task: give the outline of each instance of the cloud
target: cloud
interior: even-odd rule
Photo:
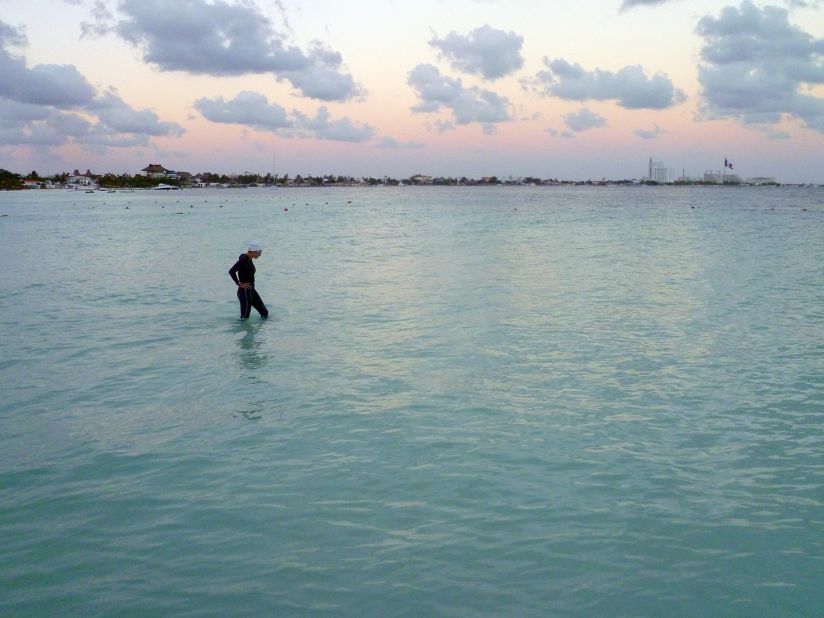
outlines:
[[[77,141],[99,152],[104,151],[109,148],[124,148],[149,145],[149,140],[146,135],[136,134],[123,134],[112,132],[102,125],[96,125],[88,134],[76,140]]]
[[[48,108],[42,106],[17,102],[8,99],[0,98],[0,126],[9,126],[21,123],[25,123],[37,120],[44,120],[48,118],[51,112]]]
[[[310,118],[295,110],[294,114],[300,127],[313,131],[316,138],[326,140],[360,143],[368,141],[374,136],[375,129],[370,125],[366,124],[358,126],[350,119],[346,117],[333,121],[326,107],[320,107],[314,118]]]
[[[340,54],[315,43],[308,56],[309,64],[300,70],[284,71],[283,76],[296,88],[302,92],[304,96],[325,101],[344,101],[354,97],[363,95],[364,91],[354,80],[350,74],[340,72],[342,58]]]
[[[62,135],[81,138],[89,135],[92,129],[92,125],[90,121],[80,115],[71,113],[57,113],[51,115],[48,120],[48,124]]]
[[[34,104],[22,103],[0,98],[0,144],[9,145],[27,145],[56,146],[67,142],[69,137],[83,135],[89,131],[90,123],[76,114],[68,114],[49,107]]]
[[[96,0],[92,10],[92,21],[81,21],[80,25],[81,29],[81,38],[90,37],[103,36],[114,30],[114,16],[109,7],[104,0]]]
[[[824,133],[824,99],[810,94],[809,87],[824,84],[824,39],[818,39],[789,22],[787,10],[774,6],[758,7],[746,0],[738,7],[725,7],[718,17],[706,16],[699,21],[696,31],[703,39],[699,77],[703,97],[702,114],[710,118],[733,118],[744,124],[773,125],[788,117],[796,118],[809,128]]]
[[[221,76],[271,73],[279,80],[286,80],[306,97],[331,101],[344,101],[360,95],[364,92],[348,73],[343,72],[341,55],[316,43],[308,53],[288,43],[285,36],[275,31],[273,24],[251,0],[235,4],[220,0],[209,3],[204,0],[182,0],[172,3],[161,0],[124,0],[120,6],[123,16],[113,29],[120,36],[143,50],[143,59],[162,70]]]
[[[424,143],[410,141],[406,142],[399,142],[394,138],[389,136],[385,136],[375,142],[374,147],[381,149],[422,149],[426,147]]]
[[[112,90],[100,94],[73,65],[41,64],[28,69],[24,58],[13,55],[7,47],[26,45],[26,38],[23,32],[0,21],[0,74],[4,75],[0,83],[0,125],[2,132],[0,139],[2,144],[56,146],[71,142],[100,148],[106,146],[128,146],[147,143],[150,136],[178,136],[184,131],[177,123],[164,122],[151,110],[134,110]]]
[[[456,125],[453,121],[447,120],[439,119],[435,121],[435,129],[437,132],[442,134],[456,129]]]
[[[294,131],[305,131],[318,139],[359,143],[369,141],[374,135],[375,129],[369,124],[358,125],[347,117],[333,120],[327,108],[322,106],[317,111],[315,117],[310,117],[296,110],[290,114],[282,107],[275,103],[270,103],[264,95],[256,92],[245,91],[240,93],[233,99],[227,102],[222,96],[211,99],[203,97],[195,101],[193,106],[208,120],[218,123],[243,125],[254,129],[275,132],[285,136],[292,136]]]
[[[577,112],[567,114],[563,117],[565,125],[571,130],[575,132],[581,132],[586,130],[605,126],[606,122],[604,118],[587,108],[583,108]]]
[[[544,63],[548,70],[539,72],[532,80],[528,80],[525,85],[534,87],[539,93],[568,100],[582,101],[589,100],[615,100],[619,106],[628,109],[666,109],[686,101],[686,95],[679,89],[675,88],[670,78],[660,72],[648,78],[640,65],[626,66],[616,73],[598,69],[588,73],[578,64],[573,64],[563,59],[551,59],[544,57]]]
[[[0,21],[0,92],[0,96],[19,102],[62,107],[73,107],[91,102],[95,95],[95,89],[73,65],[65,65],[39,64],[30,69],[26,67],[24,58],[16,56],[8,51],[7,46],[23,46],[27,42],[24,32]]]
[[[554,128],[548,128],[544,130],[551,136],[554,137],[560,137],[566,139],[573,139],[575,136],[575,134],[568,130],[565,130],[561,132]]]
[[[411,109],[416,113],[428,113],[437,112],[443,107],[451,111],[456,124],[461,125],[477,122],[487,125],[511,120],[509,112],[510,103],[508,99],[488,90],[483,90],[477,87],[465,88],[460,79],[450,78],[441,74],[435,66],[428,64],[420,64],[408,73],[408,84],[415,89],[420,99],[420,103]]]
[[[20,46],[25,45],[27,41],[24,32],[0,20],[0,47],[4,48],[7,46]]]
[[[161,121],[155,113],[148,109],[136,110],[127,105],[114,91],[109,91],[98,98],[87,108],[96,113],[102,124],[117,133],[129,133],[150,136],[179,136],[183,134],[183,129],[175,123]]]
[[[646,6],[663,4],[668,2],[671,0],[624,0],[621,6],[620,10],[625,11],[633,8],[637,6]]]
[[[206,119],[216,123],[233,124],[241,124],[260,130],[275,131],[294,127],[294,123],[284,108],[276,104],[270,104],[265,96],[255,92],[243,91],[230,101],[224,101],[223,97],[218,97],[214,99],[202,98],[195,101],[194,106]]]
[[[56,146],[61,145],[67,141],[66,137],[61,135],[52,128],[43,123],[35,123],[27,125],[15,127],[9,126],[3,126],[0,130],[0,145],[7,146],[25,145],[38,146]]]
[[[464,36],[453,31],[443,38],[434,37],[429,44],[439,50],[439,55],[448,61],[454,69],[481,76],[489,80],[494,80],[519,70],[525,62],[521,54],[523,38],[515,33],[495,29],[488,25],[484,25]]]
[[[789,133],[785,131],[769,131],[767,134],[768,139],[775,140],[789,140],[791,137]]]
[[[633,133],[637,136],[643,139],[650,140],[658,138],[658,137],[663,134],[667,132],[656,125],[655,125],[653,129],[645,130],[647,129],[638,129]]]

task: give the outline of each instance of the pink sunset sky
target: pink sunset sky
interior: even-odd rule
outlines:
[[[552,3],[522,0],[371,0],[345,4],[328,0],[179,0],[0,0],[0,167],[18,172],[52,173],[76,169],[135,173],[150,162],[189,172],[374,175],[529,176],[570,179],[642,178],[650,157],[687,176],[699,176],[729,159],[743,177],[773,176],[782,182],[824,182],[824,1],[720,2],[697,0],[559,0]]]

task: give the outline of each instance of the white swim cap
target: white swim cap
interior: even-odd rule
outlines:
[[[248,249],[249,251],[260,252],[262,251],[262,246],[259,242],[255,241],[250,241],[248,244]]]

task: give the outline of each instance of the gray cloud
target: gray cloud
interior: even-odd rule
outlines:
[[[374,128],[369,124],[358,125],[346,117],[333,120],[326,107],[320,107],[314,117],[310,117],[296,110],[290,114],[282,107],[275,103],[270,103],[264,95],[254,92],[244,91],[228,102],[219,96],[213,99],[201,98],[194,102],[194,107],[208,120],[218,123],[243,125],[254,129],[275,132],[290,137],[294,131],[307,132],[318,139],[359,143],[369,141],[374,135]]]
[[[774,6],[758,7],[746,0],[738,7],[725,7],[719,17],[706,16],[699,21],[696,32],[704,39],[699,70],[703,99],[702,113],[709,118],[734,118],[744,124],[773,125],[788,117],[797,118],[807,127],[824,133],[824,99],[805,92],[806,86],[824,84],[824,39],[817,39],[789,22],[787,10]]]
[[[28,68],[24,58],[15,56],[8,50],[9,46],[27,44],[24,33],[0,21],[0,73],[4,77],[0,81],[0,124],[2,131],[1,143],[9,145],[29,145],[56,146],[72,141],[79,144],[101,146],[121,146],[147,143],[149,136],[174,136],[182,134],[182,128],[175,123],[163,122],[151,110],[134,110],[113,91],[100,94],[74,66],[43,64]]]
[[[230,101],[224,101],[223,97],[218,97],[214,99],[201,98],[194,102],[194,106],[206,119],[216,123],[233,124],[242,124],[260,130],[275,131],[294,127],[294,123],[284,108],[276,104],[270,104],[267,98],[258,92],[243,91]]]
[[[81,29],[81,38],[99,36],[103,36],[113,30],[115,21],[114,16],[107,3],[103,0],[96,0],[92,10],[92,21],[81,21],[80,25]]]
[[[631,9],[637,6],[646,6],[663,4],[668,2],[671,0],[624,0],[621,6],[620,10],[623,11]]]
[[[638,6],[649,6],[665,4],[675,1],[673,0],[624,0],[620,9],[622,12]],[[800,9],[809,8],[813,9],[818,8],[822,4],[821,0],[783,0],[783,3],[792,9]]]
[[[395,150],[398,149],[421,149],[426,147],[424,143],[410,141],[406,142],[400,142],[394,138],[389,136],[384,136],[375,142],[374,148],[389,149]]]
[[[429,64],[420,64],[408,73],[408,84],[415,89],[420,99],[420,103],[412,108],[412,112],[421,113],[438,112],[443,106],[452,112],[456,124],[461,125],[477,122],[487,125],[511,120],[509,112],[510,103],[508,99],[488,90],[483,90],[477,87],[465,88],[460,79],[455,79],[442,75],[437,68]],[[489,127],[485,125],[484,130],[488,131]]]
[[[55,113],[50,116],[47,123],[55,130],[63,135],[82,138],[88,135],[92,129],[92,125],[90,121],[80,115],[72,113]]]
[[[545,130],[551,137],[558,137],[566,139],[572,139],[576,136],[574,133],[568,130],[565,130],[561,132],[554,128],[548,128]]]
[[[525,82],[542,94],[575,101],[594,100],[615,100],[619,106],[629,109],[663,109],[675,106],[686,100],[685,94],[674,86],[669,78],[660,72],[649,79],[641,66],[626,66],[616,73],[598,69],[588,73],[578,64],[573,64],[563,59],[554,59],[544,58],[544,63],[548,70],[539,72],[534,79]]]
[[[326,107],[320,107],[313,119],[297,111],[293,112],[300,127],[312,131],[317,139],[359,143],[369,141],[374,135],[375,129],[370,125],[366,124],[358,126],[350,119],[346,117],[333,121]]]
[[[308,53],[288,43],[284,35],[276,32],[272,23],[251,0],[235,4],[220,0],[208,3],[204,0],[182,0],[172,3],[161,0],[124,0],[119,7],[124,16],[113,29],[118,35],[142,49],[144,60],[163,70],[220,76],[272,73],[278,80],[286,80],[305,96],[322,100],[344,101],[363,94],[362,90],[348,73],[343,72],[341,55],[316,43]]]
[[[350,74],[339,72],[342,61],[341,55],[316,43],[308,56],[309,64],[300,70],[283,71],[282,76],[306,96],[312,98],[325,101],[344,101],[356,96],[364,94],[363,90],[354,80]]]
[[[97,98],[92,105],[88,106],[89,111],[94,111],[104,126],[117,133],[128,133],[149,136],[177,136],[182,135],[183,129],[175,123],[161,121],[155,113],[148,109],[136,110],[127,105],[115,92],[110,91]]]
[[[26,38],[24,32],[0,20],[0,47],[4,48],[7,46],[20,46],[26,44]]]
[[[149,146],[149,140],[147,136],[138,134],[119,134],[110,132],[105,127],[99,126],[94,127],[86,136],[75,140],[97,151],[104,151],[108,148],[123,148],[139,146]]]
[[[23,32],[0,21],[0,92],[0,96],[19,102],[62,107],[72,107],[90,103],[95,95],[95,89],[75,67],[70,65],[61,65],[41,64],[29,69],[22,57],[15,56],[8,51],[7,46],[21,46],[26,44],[26,38]]]
[[[667,132],[656,125],[655,125],[653,129],[638,129],[634,132],[637,137],[648,140],[656,139],[661,135]]]
[[[605,119],[588,108],[583,108],[577,112],[567,114],[563,117],[565,125],[571,130],[575,132],[581,132],[589,129],[602,127],[606,125]]]
[[[486,79],[494,80],[514,72],[523,66],[524,60],[520,52],[523,44],[523,38],[515,33],[495,29],[487,24],[472,31],[467,35],[461,35],[453,31],[443,38],[435,37],[428,43],[440,51],[440,56],[448,61],[454,69],[473,74],[480,75]]]
[[[37,105],[17,102],[4,98],[0,98],[0,126],[9,126],[21,123],[27,123],[36,120],[44,120],[48,118],[52,112],[49,108]]]

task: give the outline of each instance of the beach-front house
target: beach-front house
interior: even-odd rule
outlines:
[[[161,165],[157,164],[150,164],[141,170],[147,177],[156,178],[167,178],[174,174],[174,172],[165,168]]]
[[[412,184],[419,185],[429,185],[433,184],[433,177],[428,175],[418,174],[413,176],[409,179]]]
[[[69,187],[90,187],[94,186],[94,180],[91,175],[81,175],[75,169],[75,173],[67,177],[63,184]]]

